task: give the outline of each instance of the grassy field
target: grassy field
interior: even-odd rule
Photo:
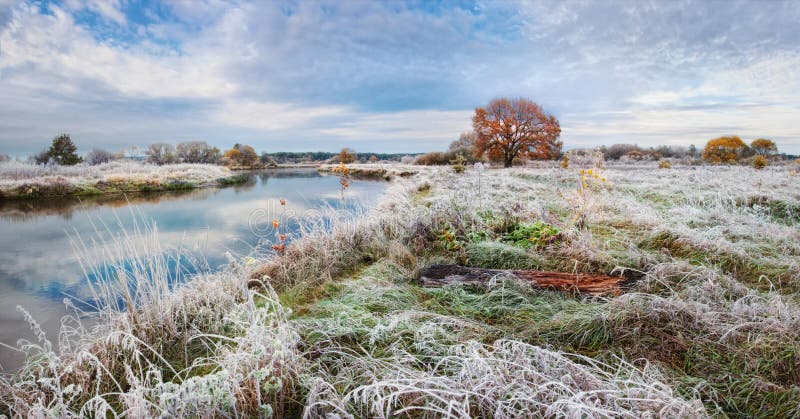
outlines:
[[[225,167],[207,164],[186,164],[154,165],[131,161],[115,161],[94,166],[83,164],[74,166],[40,165],[15,161],[0,162],[0,199],[43,198],[66,196],[108,195],[129,192],[138,192],[193,189],[201,187],[225,185],[245,182],[246,177],[234,174]]]
[[[84,327],[77,320],[65,321],[58,348],[44,337],[23,347],[30,359],[21,372],[0,382],[0,399],[5,414],[74,416],[365,417],[800,417],[800,194],[800,183],[789,167],[770,167],[761,171],[739,166],[659,168],[654,164],[606,168],[470,169],[460,175],[447,168],[422,168],[412,177],[395,177],[387,195],[375,209],[329,223],[309,222],[283,253],[270,259],[233,261],[227,271],[199,276],[171,291],[157,232],[147,228],[91,246],[75,238],[88,272],[104,261],[107,280],[94,286],[100,326]],[[597,273],[637,270],[644,276],[621,296],[590,297],[537,290],[503,276],[482,287],[421,288],[415,279],[421,268],[440,261],[489,268],[522,268]]]

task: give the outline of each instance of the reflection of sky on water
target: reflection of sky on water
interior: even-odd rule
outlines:
[[[339,197],[339,182],[337,177],[320,175],[315,170],[279,170],[254,174],[247,184],[227,188],[135,195],[125,199],[104,197],[54,201],[0,202],[0,342],[13,345],[21,338],[33,340],[33,336],[15,306],[21,305],[41,323],[51,341],[56,342],[59,320],[66,312],[63,302],[65,296],[87,297],[86,281],[77,262],[68,234],[76,233],[86,240],[95,236],[95,225],[101,219],[112,232],[119,232],[120,224],[129,229],[138,213],[156,223],[161,244],[166,251],[179,247],[190,249],[195,257],[204,261],[213,268],[227,263],[224,253],[228,251],[235,255],[247,255],[269,249],[269,242],[275,235],[268,229],[259,237],[251,227],[263,228],[281,215],[280,198],[287,199],[286,211],[296,217],[302,217],[322,207],[351,211],[356,204],[373,202],[385,190],[385,183],[377,181],[354,181],[347,191],[344,206]],[[20,356],[9,349],[0,347],[0,365],[14,369],[21,361]],[[287,222],[289,237],[296,229],[296,220]]]

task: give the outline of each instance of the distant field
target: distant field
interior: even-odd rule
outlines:
[[[358,217],[306,225],[303,234],[272,258],[235,261],[229,270],[199,277],[170,293],[152,233],[142,232],[149,239],[106,244],[146,261],[139,269],[116,266],[136,280],[121,288],[135,310],[101,312],[104,321],[98,329],[76,332],[64,352],[49,351],[44,342],[27,348],[32,358],[26,370],[2,383],[2,400],[7,412],[27,415],[46,410],[66,415],[135,412],[149,415],[210,416],[405,417],[559,417],[791,417],[800,415],[800,190],[796,166],[771,166],[761,171],[741,166],[675,166],[667,170],[652,163],[598,167],[486,169],[470,167],[461,175],[446,167],[418,167],[414,176],[394,176],[390,191],[375,209]],[[503,276],[479,287],[422,288],[416,279],[420,270],[436,262],[497,269],[536,269],[578,273],[616,273],[623,269],[639,271],[642,279],[621,295],[596,297],[540,290]],[[98,290],[99,300],[117,301],[119,289],[111,284]]]

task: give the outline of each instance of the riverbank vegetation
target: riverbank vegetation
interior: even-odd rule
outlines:
[[[0,392],[4,413],[22,415],[96,416],[361,417],[367,416],[456,417],[518,417],[522,416],[789,417],[800,415],[800,384],[798,380],[800,256],[800,187],[789,168],[770,166],[758,171],[745,166],[674,166],[662,171],[652,164],[594,166],[572,162],[566,167],[489,170],[469,166],[460,174],[448,168],[419,168],[416,177],[397,177],[377,208],[351,216],[331,215],[303,222],[300,232],[275,257],[235,260],[222,272],[202,274],[179,286],[170,281],[170,259],[159,245],[156,231],[143,228],[127,237],[97,240],[98,250],[79,237],[75,243],[89,274],[103,279],[94,286],[100,324],[91,328],[76,320],[65,322],[59,346],[40,334],[39,341],[22,345],[30,359],[21,372],[2,381]],[[640,271],[642,278],[621,295],[592,296],[537,290],[501,275],[484,286],[421,287],[415,278],[421,269],[437,262],[499,269],[541,269],[581,273],[612,273],[623,269]]]
[[[188,189],[241,183],[246,180],[246,176],[238,175],[221,166],[205,164],[176,164],[154,165],[128,160],[113,161],[97,165],[80,164],[71,166],[52,164],[43,165],[16,161],[0,162],[0,199],[17,199],[77,196]]]

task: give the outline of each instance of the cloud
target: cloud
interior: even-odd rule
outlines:
[[[497,96],[531,96],[562,121],[564,143],[571,146],[635,140],[647,145],[670,142],[701,143],[709,137],[730,133],[775,137],[782,149],[800,152],[800,136],[794,128],[800,105],[799,75],[800,35],[794,28],[800,11],[792,1],[711,3],[690,1],[648,3],[629,1],[606,4],[584,1],[549,2],[451,3],[301,1],[284,3],[217,0],[174,0],[144,5],[120,0],[74,0],[61,3],[6,5],[0,0],[0,149],[22,154],[42,147],[56,132],[69,131],[83,148],[199,138],[223,146],[247,140],[260,149],[334,149],[356,142],[376,151],[425,151],[442,148],[470,125],[471,110]]]
[[[282,131],[295,129],[299,127],[306,127],[313,124],[320,119],[326,119],[351,115],[345,108],[338,106],[320,107],[308,106],[299,106],[286,103],[266,102],[261,102],[250,100],[233,100],[222,103],[214,112],[213,117],[218,121],[236,127],[243,127],[267,131]]]
[[[124,25],[127,24],[127,20],[124,14],[121,10],[121,4],[120,0],[85,0],[84,5],[85,8],[103,17],[103,18],[120,25]]]

